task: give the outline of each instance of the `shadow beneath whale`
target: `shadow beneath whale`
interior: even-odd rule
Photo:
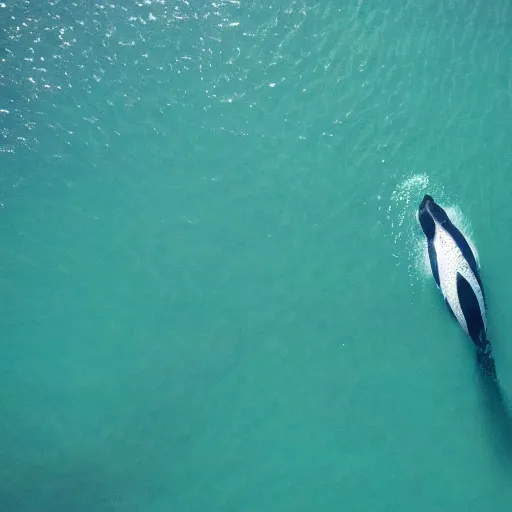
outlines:
[[[503,465],[512,473],[512,411],[511,404],[508,398],[504,393],[498,379],[494,376],[482,371],[479,367],[478,376],[481,393],[481,398],[483,403],[486,419],[486,426],[488,429],[492,444],[497,453],[498,458]]]

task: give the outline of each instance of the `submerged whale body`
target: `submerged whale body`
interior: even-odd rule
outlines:
[[[444,210],[434,200],[431,196],[425,195],[419,206],[418,219],[427,240],[429,260],[433,276],[437,285],[441,291],[448,308],[463,329],[470,337],[475,345],[477,360],[484,374],[496,381],[496,371],[490,343],[487,337],[487,324],[486,301],[476,258],[468,242],[461,232],[455,227]]]

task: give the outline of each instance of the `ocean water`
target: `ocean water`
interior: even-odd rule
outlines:
[[[509,511],[512,506],[512,432],[478,375],[471,344],[447,312],[425,264],[425,252],[414,212],[426,191],[447,208],[478,249],[489,306],[489,333],[503,390],[512,401],[512,186],[512,4],[504,0],[377,0],[106,0],[0,0],[0,288],[1,292],[0,419],[0,511],[254,512]]]

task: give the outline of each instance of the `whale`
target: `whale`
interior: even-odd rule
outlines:
[[[437,286],[440,290],[449,311],[472,341],[476,351],[476,359],[479,366],[485,376],[490,377],[493,381],[497,381],[496,369],[491,344],[487,336],[487,304],[483,286],[479,271],[480,267],[477,257],[476,250],[457,227],[452,222],[443,208],[436,203],[432,196],[425,194],[419,206],[417,217],[427,241],[428,257],[433,277]]]

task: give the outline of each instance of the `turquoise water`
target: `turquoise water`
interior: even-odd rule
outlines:
[[[414,211],[426,191],[451,212],[478,247],[489,305],[489,332],[503,389],[512,398],[512,331],[511,210],[512,5],[505,1],[252,1],[154,0],[94,2],[0,0],[0,262],[2,348],[0,379],[0,505],[1,511],[237,511],[510,511],[512,504],[512,454],[509,427],[479,379],[470,342],[450,317],[427,269]]]

